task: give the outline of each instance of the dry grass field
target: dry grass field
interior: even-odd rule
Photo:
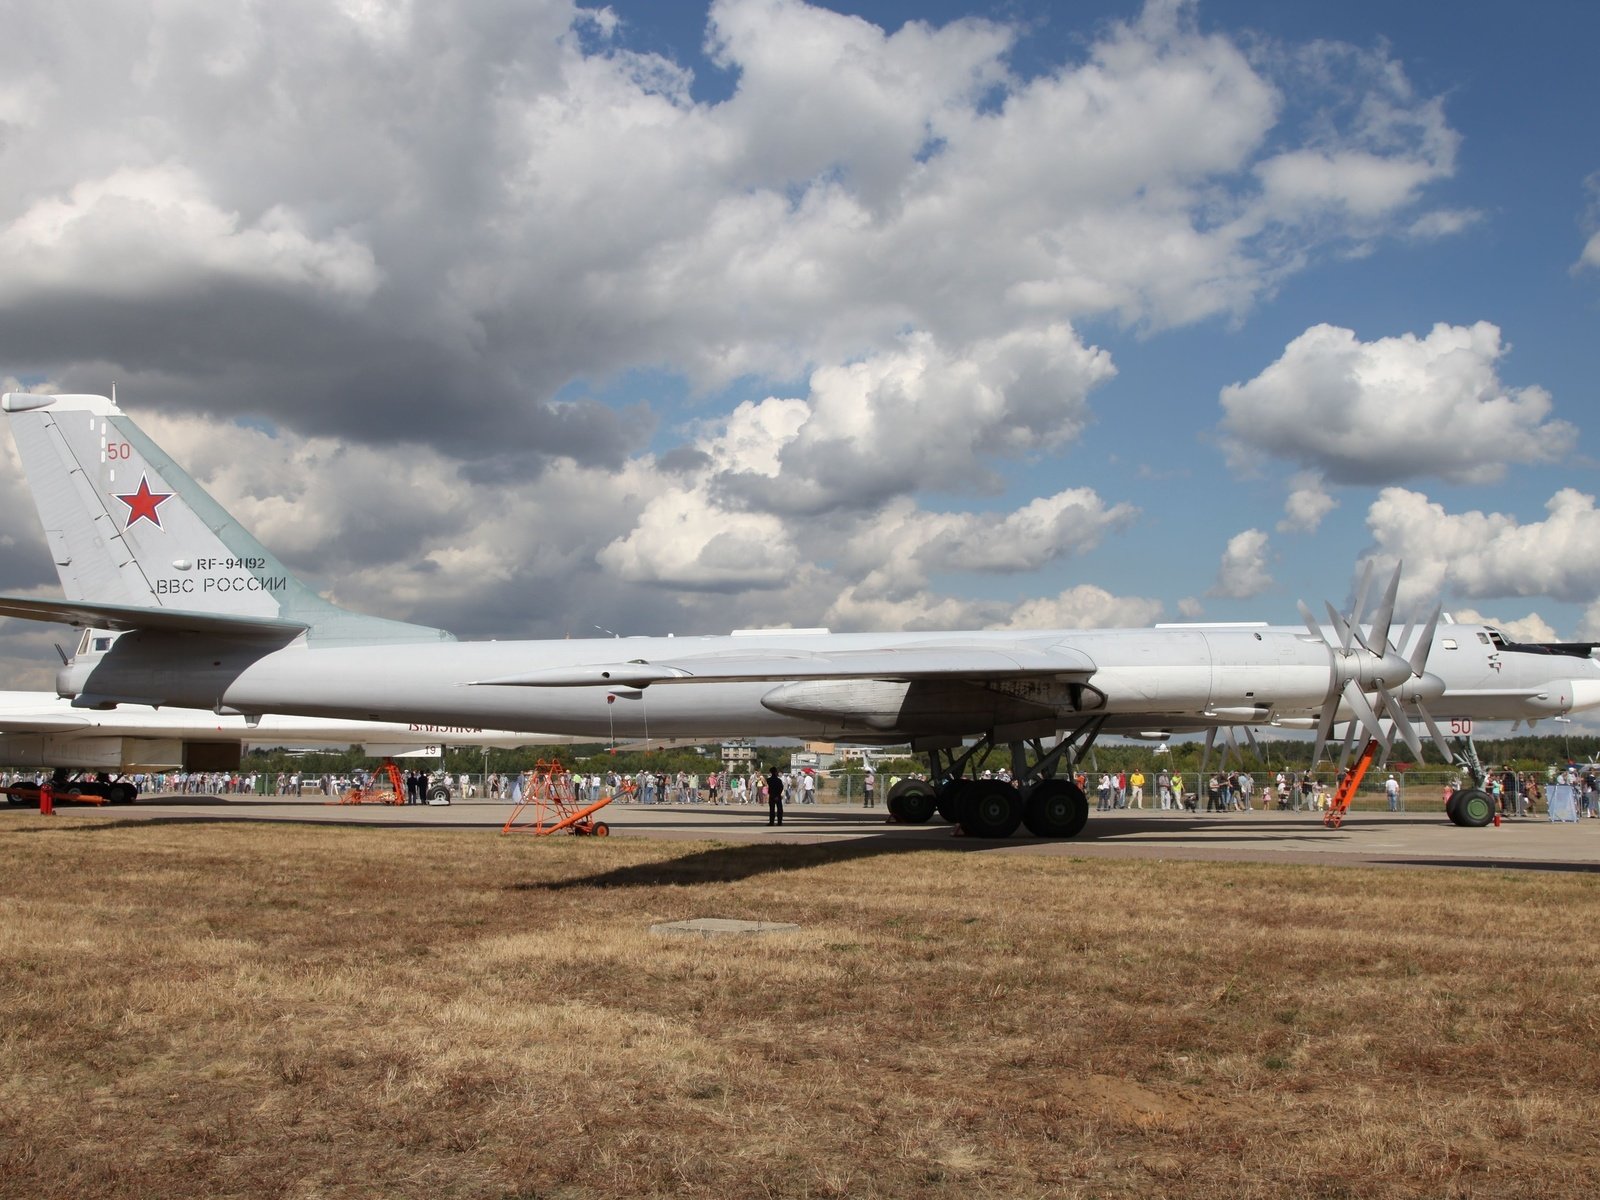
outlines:
[[[1594,1196],[1600,1175],[1600,984],[1595,936],[1600,880],[1551,872],[1381,870],[1000,856],[950,850],[880,853],[840,847],[504,837],[479,833],[103,820],[6,812],[0,827],[0,1197],[1154,1196],[1461,1197]],[[651,935],[650,923],[698,915],[800,922],[798,933],[713,939]]]

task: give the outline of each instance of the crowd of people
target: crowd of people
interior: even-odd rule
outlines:
[[[1335,783],[1306,770],[1269,772],[1261,786],[1249,771],[1212,771],[1204,777],[1162,769],[1151,778],[1139,769],[1075,775],[1079,787],[1096,798],[1096,811],[1145,810],[1196,812],[1309,811],[1325,811],[1332,801]],[[754,769],[748,771],[572,773],[569,777],[576,801],[589,804],[606,797],[629,804],[768,805],[768,777]],[[171,772],[138,773],[131,776],[140,794],[338,796],[379,783],[368,771],[347,773]],[[1522,817],[1546,811],[1546,775],[1497,768],[1487,772],[1482,785],[1503,817]],[[516,775],[491,774],[483,778],[414,772],[406,773],[407,801],[424,804],[429,788],[442,782],[459,798],[513,799],[517,793]],[[1600,819],[1600,765],[1570,765],[1548,771],[1548,782],[1572,787],[1577,816]],[[817,804],[818,778],[814,770],[803,768],[780,774],[788,804]],[[1380,783],[1390,811],[1404,811],[1403,776],[1387,772]],[[43,782],[45,772],[0,772],[0,786]],[[875,807],[876,775],[868,771],[857,784],[863,807]],[[1471,783],[1458,775],[1444,784],[1443,801]],[[1008,771],[983,771],[983,777],[1009,779]]]
[[[753,769],[747,772],[712,771],[703,775],[696,772],[579,773],[571,776],[575,799],[581,803],[592,803],[609,794],[616,802],[646,804],[768,805],[768,777]],[[779,774],[784,784],[784,796],[789,804],[817,804],[817,778],[814,771],[801,769]]]

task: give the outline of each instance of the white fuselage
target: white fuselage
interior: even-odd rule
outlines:
[[[600,738],[810,736],[896,736],[956,732],[975,733],[1050,720],[1064,728],[1096,714],[1107,717],[1107,730],[1226,723],[1269,724],[1315,716],[1335,691],[1336,653],[1302,627],[1264,625],[1061,631],[1026,634],[1035,650],[1059,647],[1064,661],[1092,661],[1086,688],[1040,675],[1013,682],[894,684],[872,679],[675,680],[642,687],[489,685],[483,681],[598,663],[715,664],[717,657],[763,653],[805,656],[930,646],[943,638],[969,645],[1014,646],[1017,632],[859,634],[777,633],[752,637],[643,638],[318,647],[299,642],[269,652],[238,643],[174,662],[174,651],[192,640],[138,632],[125,635],[102,657],[77,661],[59,675],[63,693],[210,708],[408,722],[425,713],[431,722]],[[1574,656],[1503,654],[1473,625],[1440,625],[1426,668],[1443,683],[1443,698],[1428,703],[1440,720],[1528,719],[1600,704],[1600,665]]]

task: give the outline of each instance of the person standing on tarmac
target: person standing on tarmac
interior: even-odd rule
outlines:
[[[769,811],[768,824],[781,826],[783,822],[783,800],[785,785],[777,767],[773,766],[767,780],[768,805]]]

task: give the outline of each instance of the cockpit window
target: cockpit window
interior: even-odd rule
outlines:
[[[1484,644],[1489,644],[1490,640],[1488,635],[1482,631],[1478,631],[1477,636],[1479,641]]]
[[[1504,649],[1507,644],[1503,635],[1498,630],[1489,630],[1489,639],[1496,648],[1500,649]]]
[[[1442,647],[1447,650],[1454,650],[1458,649],[1458,645],[1455,639],[1451,638],[1444,638],[1441,643]]]

